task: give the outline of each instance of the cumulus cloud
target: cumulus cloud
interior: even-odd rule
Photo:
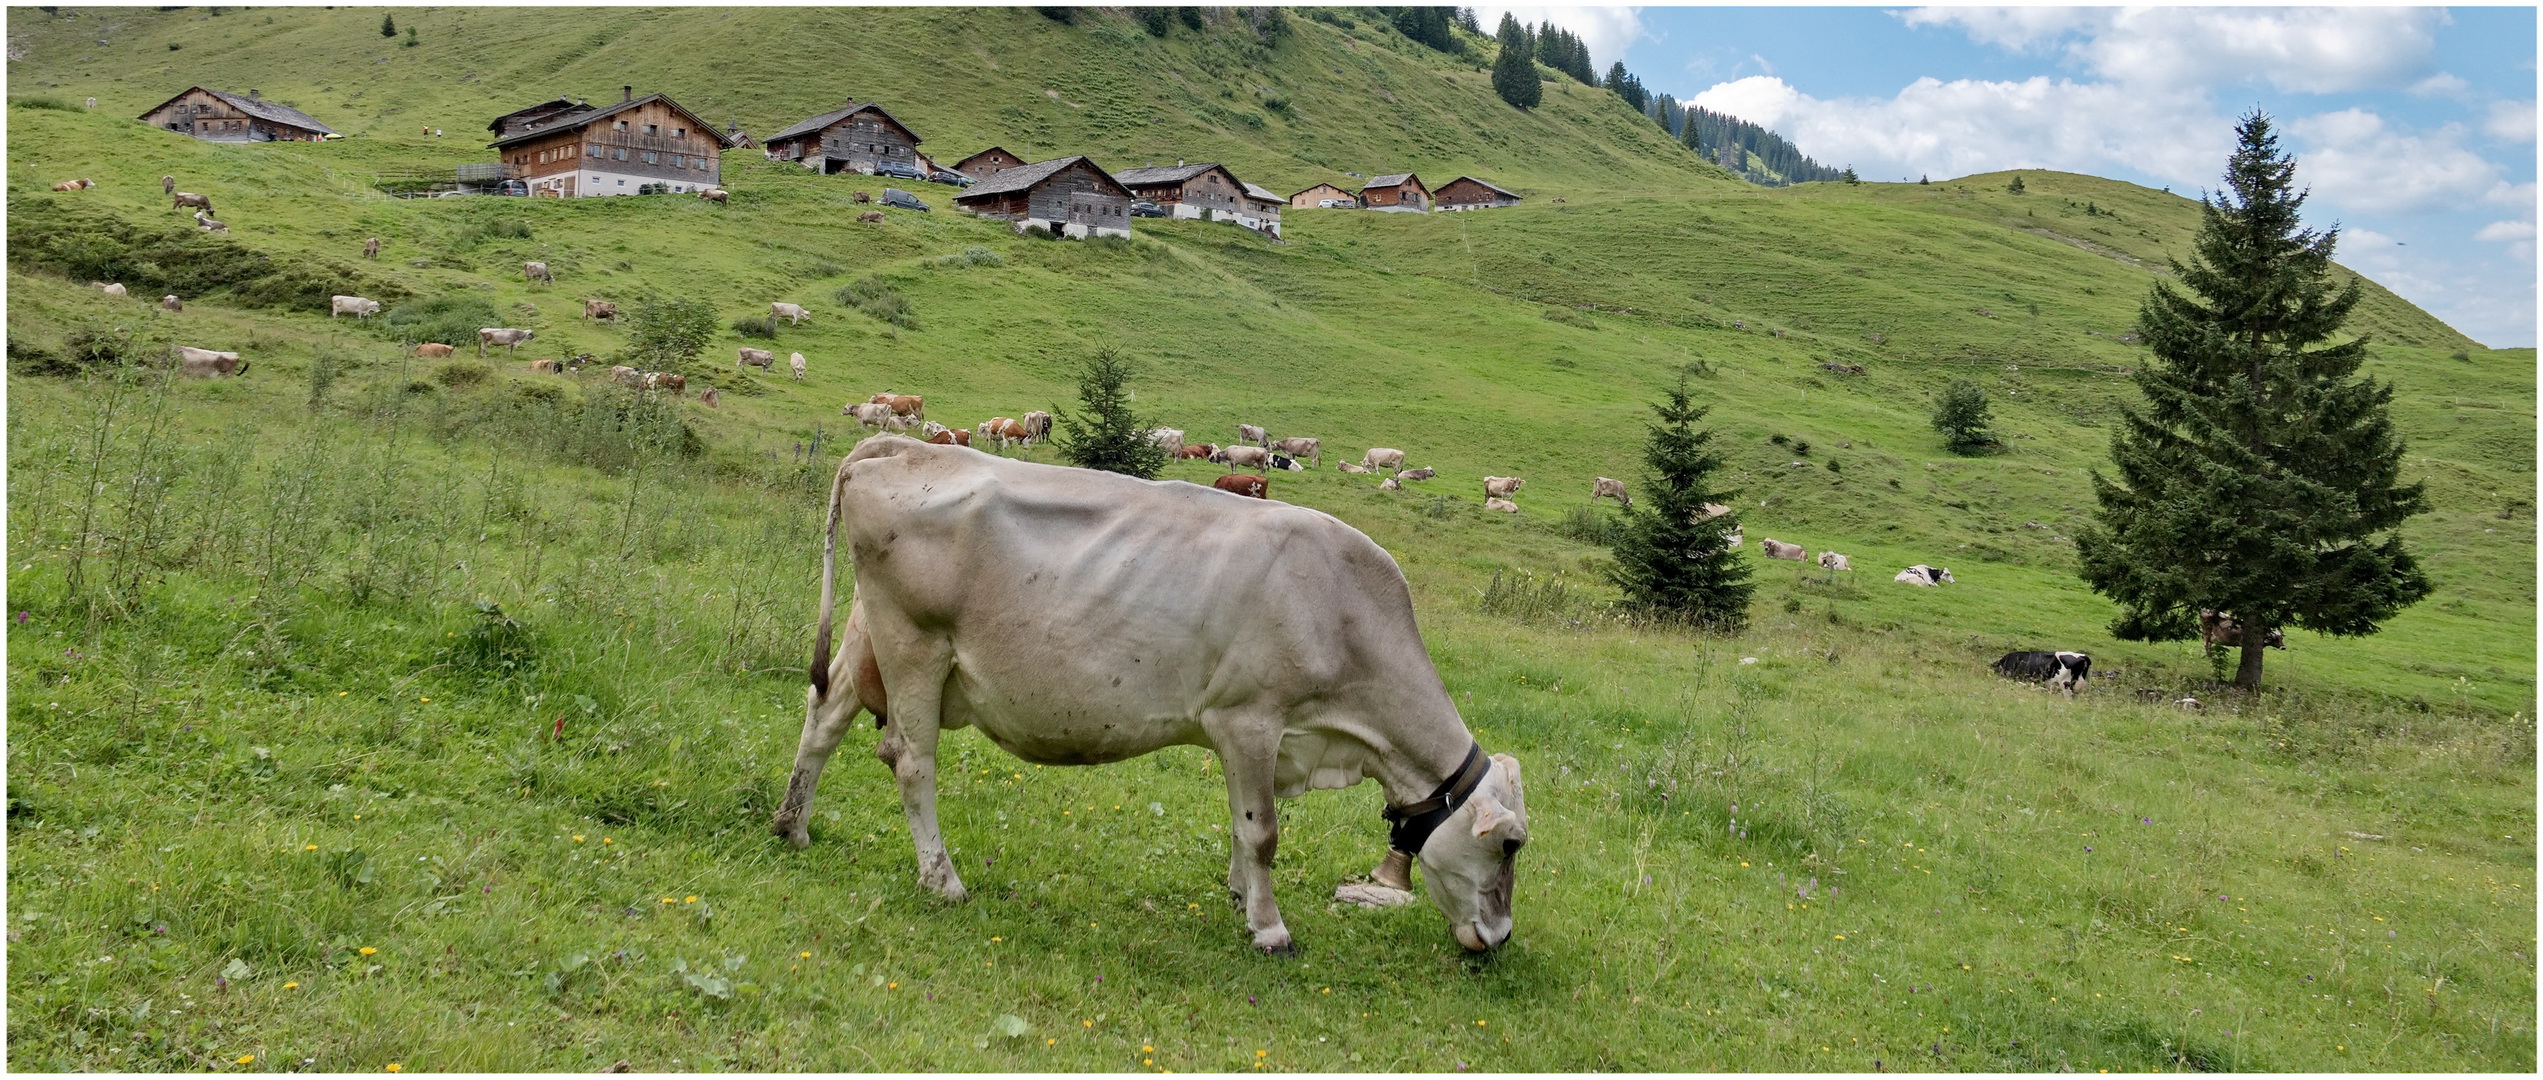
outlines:
[[[2533,100],[2521,101],[2499,101],[2491,103],[2484,124],[2484,131],[2493,137],[2513,142],[2532,142],[2536,140],[2537,126],[2536,104]]]
[[[1475,6],[1476,18],[1487,34],[1495,31],[1504,12],[1513,15],[1524,24],[1533,27],[1547,21],[1580,36],[1590,51],[1594,64],[1603,77],[1607,66],[1624,56],[1626,51],[1644,32],[1640,6],[1606,6],[1584,7],[1550,6]]]
[[[2483,199],[2507,197],[2509,190],[2495,165],[2462,146],[2463,128],[2452,124],[2423,135],[2396,130],[2375,112],[2354,108],[2296,119],[2286,125],[2299,161],[2299,177],[2321,200],[2345,209],[2364,212],[2404,212],[2458,209]]]
[[[2060,48],[2068,58],[2099,77],[2136,86],[2180,89],[2237,85],[2256,78],[2283,90],[2320,93],[2348,90],[2408,87],[2429,75],[2435,52],[2435,30],[2447,18],[2441,8],[2210,8],[2160,7],[2156,8],[1921,8],[1903,14],[1908,25],[1955,27],[1980,43],[2024,51]]]

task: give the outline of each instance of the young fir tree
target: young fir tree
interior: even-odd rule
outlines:
[[[1642,498],[1626,511],[1626,521],[1610,545],[1617,563],[1610,577],[1622,590],[1628,605],[1646,614],[1733,632],[1744,625],[1753,586],[1748,565],[1729,545],[1729,535],[1739,528],[1735,512],[1705,519],[1706,502],[1728,502],[1733,494],[1711,490],[1709,484],[1724,458],[1707,449],[1713,433],[1695,427],[1708,410],[1693,406],[1683,374],[1664,403],[1653,406],[1658,419],[1647,427]]]
[[[1169,451],[1149,439],[1149,426],[1131,407],[1127,385],[1134,367],[1109,349],[1096,353],[1079,370],[1079,399],[1084,411],[1074,414],[1056,409],[1054,442],[1070,464],[1153,480],[1170,461]]]
[[[1965,379],[1954,379],[1939,398],[1931,418],[1932,427],[1944,437],[1946,448],[1957,454],[1971,454],[1994,444],[1996,440],[1989,428],[1992,418],[1985,392],[1975,382]]]
[[[398,31],[393,20],[393,14],[384,14],[380,30],[381,37],[392,38],[397,37]]]
[[[2111,445],[2117,480],[2094,476],[2098,524],[2077,537],[2083,578],[2122,607],[2112,632],[2125,640],[2184,640],[2196,635],[2202,610],[2229,612],[2241,625],[2240,687],[2259,686],[2270,631],[2289,626],[2331,635],[2362,636],[2431,591],[2427,579],[2393,529],[2425,509],[2422,484],[2397,482],[2405,449],[2388,416],[2392,385],[2357,376],[2367,345],[2363,337],[2331,344],[2361,294],[2355,281],[2336,285],[2331,271],[2337,230],[2309,231],[2298,218],[2306,194],[2293,188],[2294,161],[2280,152],[2267,115],[2255,112],[2242,119],[2223,191],[2204,202],[2190,263],[2172,265],[2184,291],[2158,281],[2141,308],[2137,329],[2154,355],[2133,376],[2145,399],[2142,409],[2125,409]]]
[[[1496,34],[1499,50],[1492,71],[1492,80],[1495,91],[1507,103],[1520,109],[1532,109],[1540,103],[1542,96],[1541,78],[1536,69],[1532,43],[1527,32],[1512,15],[1505,13]]]

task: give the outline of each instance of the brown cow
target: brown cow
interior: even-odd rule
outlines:
[[[1218,447],[1213,444],[1202,443],[1184,445],[1178,448],[1176,452],[1177,457],[1182,460],[1207,459],[1217,452]]]
[[[709,407],[720,408],[720,395],[715,387],[707,387],[702,390],[697,401]]]
[[[1483,481],[1486,497],[1506,499],[1515,493],[1524,483],[1523,478],[1509,477],[1498,477],[1486,476]]]
[[[728,203],[729,193],[721,188],[706,188],[698,190],[696,194],[701,199],[723,205]]]
[[[1241,474],[1228,474],[1213,478],[1212,488],[1239,495],[1261,499],[1268,499],[1268,479],[1263,476],[1249,476]]]
[[[558,359],[534,359],[528,363],[528,370],[534,374],[564,374],[565,370],[564,360]]]
[[[860,190],[852,193],[852,202],[862,204],[869,203],[873,200],[869,193]]]
[[[884,404],[890,406],[895,416],[921,421],[925,420],[923,395],[899,395],[885,392],[876,395],[869,400],[869,404]]]
[[[1625,485],[1622,481],[1606,477],[1594,477],[1593,500],[1600,498],[1614,498],[1625,508],[1630,509],[1631,501]]]
[[[1801,562],[1807,562],[1807,550],[1801,545],[1787,543],[1771,538],[1761,540],[1761,546],[1768,558]]]
[[[645,388],[666,390],[676,397],[684,396],[686,383],[684,375],[661,372],[648,372],[645,377]]]
[[[2244,626],[2231,613],[2202,609],[2200,616],[2202,644],[2224,648],[2240,648],[2244,642]],[[2272,627],[2267,633],[2262,643],[2264,647],[2285,650],[2284,630]]]
[[[207,214],[216,213],[207,196],[189,192],[174,192],[172,209],[182,209],[190,206],[198,208]]]
[[[62,192],[83,190],[94,185],[92,181],[84,179],[59,182],[51,187],[53,191]]]
[[[166,294],[159,305],[165,310],[172,312],[181,312],[184,308],[181,300],[176,294]]]
[[[950,428],[938,432],[926,441],[940,445],[955,445],[968,447],[972,445],[973,433],[965,429]]]
[[[171,175],[163,175],[162,180],[163,190],[163,194],[173,194],[175,187],[175,178]]]
[[[446,358],[454,355],[455,347],[447,344],[427,342],[418,344],[413,351],[413,355],[423,358]]]
[[[880,224],[886,220],[886,216],[880,211],[867,211],[857,214],[856,222],[870,224]]]
[[[550,284],[554,283],[553,275],[546,263],[539,261],[530,261],[522,264],[526,282],[545,282]]]
[[[364,254],[366,258],[377,259],[381,245],[381,240],[375,236],[366,239],[364,246]]]
[[[618,305],[608,301],[587,299],[584,301],[582,318],[586,320],[595,319],[615,320],[618,315]]]

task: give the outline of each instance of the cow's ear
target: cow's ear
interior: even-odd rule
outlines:
[[[1476,810],[1473,830],[1474,836],[1484,836],[1500,825],[1512,819],[1510,812],[1496,799],[1488,795],[1478,795],[1471,801]]]
[[[1507,778],[1514,788],[1521,783],[1521,769],[1519,761],[1509,754],[1493,754],[1490,759],[1506,774]]]

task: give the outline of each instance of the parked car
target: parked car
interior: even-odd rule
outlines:
[[[880,200],[885,205],[924,212],[932,212],[930,207],[908,192],[895,188],[886,187]]]
[[[950,170],[938,169],[926,176],[929,182],[952,186],[965,189],[978,181],[964,174]]]
[[[896,160],[884,159],[877,162],[874,169],[876,175],[916,180],[925,179],[924,175],[914,165]]]
[[[1156,203],[1145,200],[1134,200],[1130,206],[1131,217],[1158,218],[1168,217],[1168,212]]]
[[[530,195],[530,190],[526,181],[517,179],[501,181],[495,193],[500,196],[509,196],[526,197]]]

